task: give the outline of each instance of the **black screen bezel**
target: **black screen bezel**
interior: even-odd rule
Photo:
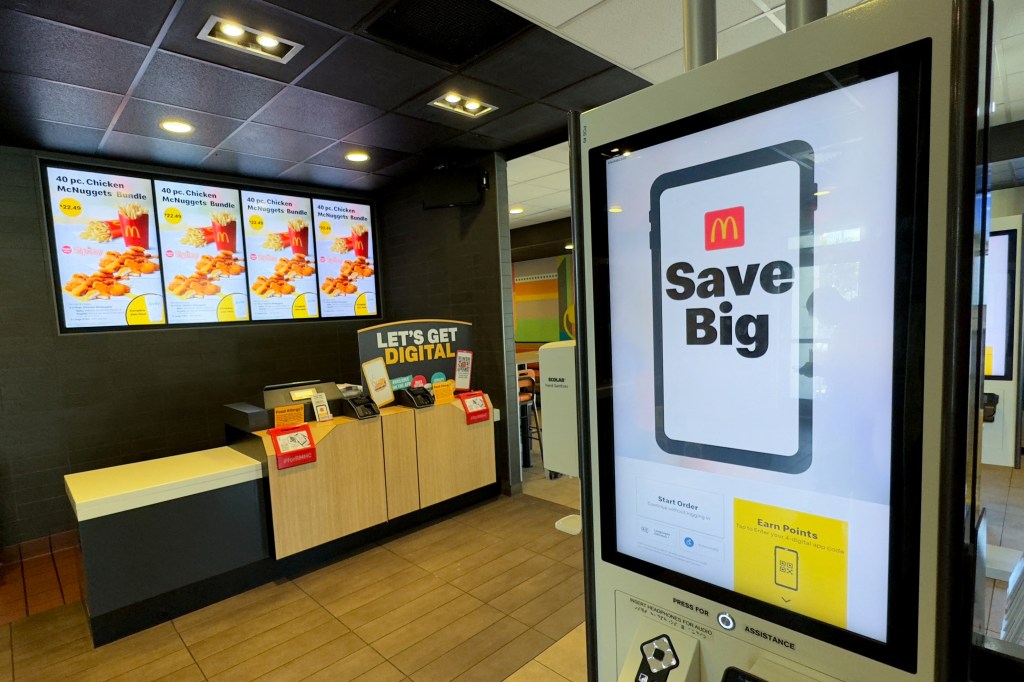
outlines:
[[[598,446],[599,498],[611,502],[602,506],[601,557],[605,562],[684,590],[902,670],[917,672],[918,632],[924,352],[925,287],[932,40],[925,39],[811,76],[660,126],[591,148],[588,157],[591,228],[591,248],[588,262],[593,278],[594,341],[596,388],[596,427]],[[610,300],[606,162],[622,150],[638,150],[892,73],[899,73],[897,131],[896,220],[894,282],[892,414],[892,460],[890,503],[887,642],[878,641],[621,553],[617,549]]]
[[[1005,328],[998,331],[1005,336],[1005,354],[1004,363],[1005,371],[1001,374],[985,374],[984,379],[1012,381],[1014,374],[1013,362],[1014,358],[1014,351],[1013,334],[1016,312],[1015,300],[1016,280],[1017,230],[1011,229],[1009,230],[996,230],[989,233],[989,243],[993,237],[1006,237],[1008,241],[1008,251],[1006,267],[1007,273],[1006,306],[1006,323]],[[986,268],[996,264],[989,260],[986,252]],[[986,324],[986,336],[989,332],[989,328]]]
[[[207,328],[234,328],[253,325],[362,321],[371,322],[384,319],[379,272],[377,216],[376,204],[364,198],[354,198],[327,191],[320,192],[298,187],[294,189],[262,185],[255,181],[250,184],[236,181],[195,177],[91,164],[39,158],[43,202],[55,303],[60,334],[133,332],[144,331]],[[73,170],[145,180],[150,183],[154,207],[157,203],[156,182],[160,181],[226,189],[238,192],[240,217],[242,212],[242,191],[249,191],[310,200],[311,218],[312,258],[317,259],[313,220],[316,200],[335,201],[368,206],[370,214],[371,250],[374,266],[374,289],[377,312],[373,315],[359,315],[309,318],[286,318],[271,320],[251,320],[251,292],[248,265],[245,273],[247,298],[250,314],[250,320],[232,322],[168,323],[166,297],[164,301],[164,323],[147,325],[113,325],[89,327],[70,327],[66,325],[63,295],[63,284],[60,277],[56,238],[48,173],[49,168]],[[158,253],[162,264],[163,254],[160,238],[160,217],[154,215]],[[319,298],[320,270],[318,265],[316,274],[318,311],[322,309]],[[245,246],[244,226],[239,226],[241,230],[240,239]],[[166,281],[161,267],[162,288],[166,291]]]

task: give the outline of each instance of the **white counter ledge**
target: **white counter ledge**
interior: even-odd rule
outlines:
[[[90,471],[66,475],[65,480],[67,492],[79,522],[263,478],[261,463],[227,446],[212,449]]]

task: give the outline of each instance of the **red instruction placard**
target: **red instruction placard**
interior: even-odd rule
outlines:
[[[278,470],[316,462],[316,447],[308,424],[303,424],[294,427],[274,428],[268,430],[277,455],[276,462]]]
[[[469,392],[461,393],[457,396],[461,400],[466,414],[466,424],[473,424],[489,420],[490,416],[490,408],[486,399],[482,391],[473,391]]]

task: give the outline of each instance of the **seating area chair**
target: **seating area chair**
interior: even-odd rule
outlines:
[[[539,414],[537,410],[537,384],[535,371],[527,369],[519,372],[518,383],[520,412],[522,427],[521,431],[522,439],[522,453],[523,467],[528,468],[532,466],[530,454],[532,442],[536,438],[543,458],[543,447],[541,439],[541,423]]]

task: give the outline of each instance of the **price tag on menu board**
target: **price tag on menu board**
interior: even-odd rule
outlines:
[[[312,216],[311,202],[307,198],[255,192],[242,191],[242,215],[244,226],[245,249],[249,273],[249,297],[252,320],[277,320],[319,318],[315,251],[311,240],[310,223]]]
[[[55,250],[56,272],[59,279],[60,303],[65,327],[80,329],[134,326],[164,324],[164,300],[159,258],[159,246],[155,221],[151,219],[154,211],[151,181],[144,178],[52,167],[46,169]]]
[[[246,262],[240,231],[240,197],[238,191],[215,187],[160,181],[155,181],[156,202],[165,281],[168,318],[169,324],[232,322],[248,320],[248,296],[246,290]]]
[[[376,265],[373,261],[373,252],[370,205],[314,199],[314,230],[320,280],[321,317],[347,317],[377,314],[375,272]]]

